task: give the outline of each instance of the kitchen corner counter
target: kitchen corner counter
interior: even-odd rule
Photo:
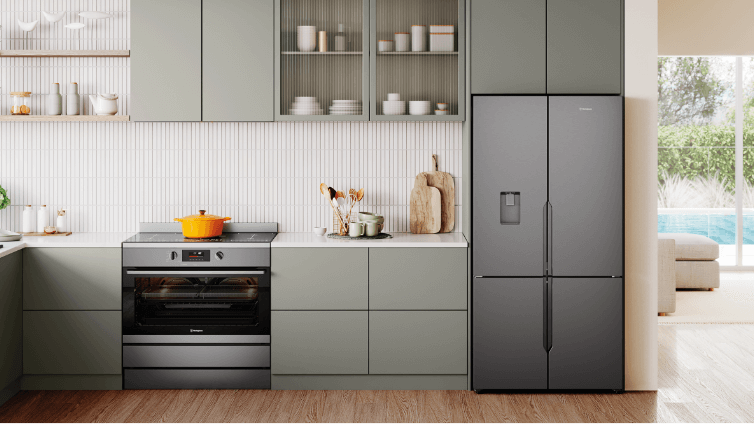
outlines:
[[[23,237],[21,241],[11,242],[0,242],[4,246],[0,251],[0,257],[2,257],[27,247],[82,248],[117,248],[121,247],[122,242],[133,235],[135,233],[74,233],[69,236],[53,236],[31,237]]]
[[[393,239],[369,240],[352,240],[332,239],[325,236],[318,236],[311,233],[279,233],[272,242],[272,248],[309,247],[353,247],[376,248],[396,247],[401,248],[441,248],[445,247],[456,248],[460,247],[464,248],[468,247],[468,243],[462,233],[431,234],[391,233]]]

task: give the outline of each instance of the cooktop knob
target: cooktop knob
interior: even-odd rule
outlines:
[[[224,257],[224,253],[220,251],[217,251],[215,255],[218,260],[222,260]]]
[[[171,260],[176,260],[178,257],[178,253],[174,251],[170,253],[170,256]]]

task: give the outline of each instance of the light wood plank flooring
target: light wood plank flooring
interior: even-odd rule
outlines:
[[[754,421],[754,325],[708,325],[659,325],[660,388],[658,392],[634,392],[622,394],[477,394],[467,391],[220,391],[204,390],[170,391],[32,391],[20,393],[0,408],[0,422],[653,422],[749,422]]]

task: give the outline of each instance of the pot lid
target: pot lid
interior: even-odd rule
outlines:
[[[220,220],[226,220],[226,218],[224,217],[219,216],[215,215],[210,215],[212,214],[207,215],[205,210],[200,210],[198,215],[190,215],[183,218],[183,220],[195,220],[199,221]]]

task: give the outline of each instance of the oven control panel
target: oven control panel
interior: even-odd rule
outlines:
[[[182,261],[187,262],[210,262],[210,250],[182,250]]]

